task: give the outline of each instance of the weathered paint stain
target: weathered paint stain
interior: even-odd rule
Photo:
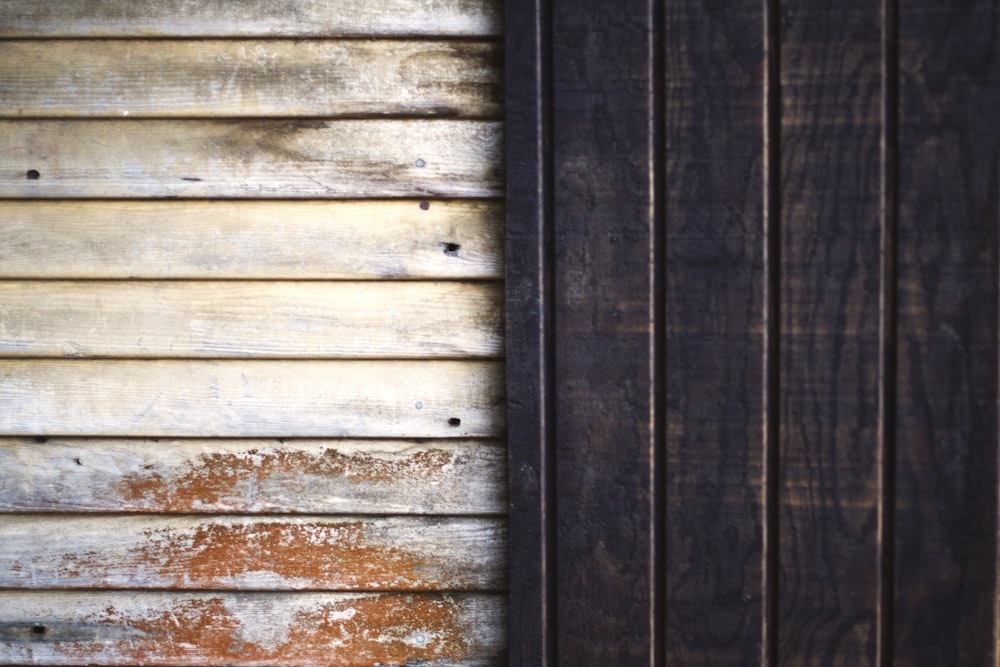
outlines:
[[[109,605],[96,619],[85,619],[124,630],[112,633],[104,632],[105,641],[57,641],[53,646],[58,655],[76,661],[98,664],[139,664],[166,665],[181,664],[298,665],[315,664],[340,665],[405,664],[419,661],[459,663],[469,658],[471,629],[458,600],[450,597],[377,595],[330,602],[297,611],[286,628],[269,628],[270,618],[251,628],[219,598],[179,600],[168,609],[152,611],[143,616],[127,615]]]
[[[423,522],[408,524],[375,519],[340,521],[278,521],[268,519],[244,522],[208,522],[143,530],[139,540],[116,549],[113,538],[106,550],[71,551],[60,555],[57,578],[65,584],[121,586],[127,582],[155,588],[202,588],[206,589],[275,588],[282,590],[502,590],[502,535],[496,534],[496,543],[472,542],[467,550],[451,543],[435,549],[435,539],[454,541],[461,532],[452,532],[447,521],[440,532],[436,525]]]
[[[439,449],[425,449],[401,455],[378,456],[368,452],[346,452],[333,448],[326,448],[318,453],[303,451],[285,451],[261,448],[232,453],[208,453],[200,455],[197,461],[172,474],[160,472],[147,465],[141,472],[130,473],[112,487],[126,504],[136,504],[166,512],[196,512],[218,504],[241,505],[236,489],[255,489],[270,479],[295,478],[305,475],[342,478],[357,483],[429,480],[447,474],[447,469],[466,464],[466,459],[457,453]]]
[[[150,531],[148,544],[140,551],[139,560],[150,564],[160,577],[176,579],[177,586],[186,581],[195,581],[205,586],[231,586],[247,575],[262,571],[304,587],[348,589],[422,589],[440,587],[439,582],[427,579],[427,573],[438,569],[416,554],[389,545],[363,521],[346,523],[257,523],[246,525],[201,525],[191,534],[168,531]]]

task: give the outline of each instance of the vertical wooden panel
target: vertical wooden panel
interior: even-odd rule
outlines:
[[[791,0],[782,4],[782,212],[781,465],[779,665],[839,665],[861,667],[875,663],[878,556],[879,443],[877,426],[879,342],[880,238],[881,18],[878,5],[866,0],[835,1]]]
[[[682,665],[751,665],[759,660],[762,632],[762,509],[761,505],[763,328],[763,116],[764,18],[760,2],[736,2],[720,13],[699,0],[667,3],[666,126],[667,415],[667,591],[666,608],[668,664]]]
[[[899,358],[897,510],[896,664],[909,666],[994,665],[997,658],[994,631],[996,613],[997,453],[998,152],[1000,148],[1000,8],[994,0],[912,1],[900,5],[900,131]]]
[[[558,655],[560,664],[647,665],[657,659],[657,544],[655,471],[659,435],[656,421],[655,350],[655,241],[656,109],[654,103],[654,44],[659,26],[652,22],[652,3],[646,1],[568,0],[554,3],[553,66],[553,129],[556,347],[555,366],[558,564]]]
[[[551,197],[550,121],[549,52],[551,4],[549,0],[508,0],[505,4],[506,36],[506,165],[507,169],[506,282],[507,407],[508,416],[510,552],[511,556],[509,638],[510,666],[554,667],[556,663],[554,514],[552,356],[554,333],[552,326]]]

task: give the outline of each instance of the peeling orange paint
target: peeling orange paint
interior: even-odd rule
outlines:
[[[428,557],[396,547],[389,547],[364,521],[330,523],[312,522],[263,522],[236,525],[202,524],[192,533],[169,530],[148,532],[149,543],[137,553],[137,559],[155,570],[157,577],[174,580],[173,585],[197,587],[231,587],[241,576],[264,572],[272,573],[292,584],[299,582],[301,588],[424,590],[443,587],[428,574],[445,569],[428,561]]]
[[[153,611],[142,617],[129,617],[110,606],[98,619],[98,623],[119,626],[124,630],[113,642],[57,642],[55,648],[59,655],[75,660],[92,661],[96,664],[145,664],[332,665],[404,664],[419,661],[460,663],[470,658],[472,629],[464,619],[461,603],[450,597],[374,595],[324,603],[297,611],[279,641],[269,643],[254,633],[254,627],[246,627],[221,598],[190,599],[177,601],[170,609]],[[262,626],[271,619],[261,619]]]
[[[382,457],[366,452],[346,452],[333,448],[325,448],[320,452],[275,450],[262,448],[232,453],[207,453],[200,456],[197,463],[189,463],[186,469],[169,475],[153,470],[131,473],[115,484],[113,490],[128,504],[140,504],[149,509],[171,512],[200,511],[206,507],[220,504],[237,505],[247,503],[233,490],[242,487],[257,488],[269,479],[296,479],[304,475],[341,477],[357,483],[368,482],[383,483],[408,480],[414,481],[429,480],[440,475],[447,466],[461,465],[466,461],[460,455],[441,449],[426,449],[403,455]]]

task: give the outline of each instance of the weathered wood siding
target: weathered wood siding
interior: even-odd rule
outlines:
[[[381,0],[377,2],[127,2],[47,3],[1,0],[0,10],[0,255],[0,603],[0,665],[246,665],[501,664],[505,660],[507,557],[503,335],[503,83],[499,3],[492,0]]]

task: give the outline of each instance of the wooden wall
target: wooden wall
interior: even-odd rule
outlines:
[[[998,304],[1000,293],[1000,4],[995,0],[507,0],[508,25],[509,311],[509,395],[538,397],[510,403],[512,559],[523,576],[511,580],[512,649],[519,664],[817,667],[995,667],[998,663]]]
[[[501,664],[505,653],[506,557],[503,337],[502,68],[499,4],[488,0],[275,1],[47,2],[1,0],[0,22],[0,512],[0,663],[23,665],[241,665]]]

